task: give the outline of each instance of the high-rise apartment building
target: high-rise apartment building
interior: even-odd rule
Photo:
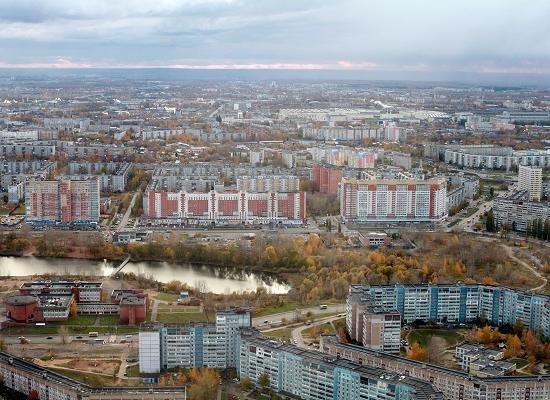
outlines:
[[[216,312],[216,320],[215,324],[201,323],[183,325],[173,324],[156,324],[142,325],[139,335],[140,373],[158,373],[163,370],[179,367],[188,368],[205,366],[211,368],[222,369],[235,367],[237,358],[236,345],[241,328],[249,328],[251,324],[251,318],[249,309],[241,308],[231,308],[231,309]]]
[[[446,204],[446,183],[444,179],[419,180],[411,179],[399,179],[395,180],[375,179],[370,180],[342,179],[340,189],[340,210],[342,218],[347,222],[367,222],[371,221],[396,222],[435,221],[441,220],[447,215]]]
[[[540,201],[542,193],[542,168],[533,166],[529,166],[519,165],[518,170],[518,190],[522,191],[524,190],[528,192],[528,201]]]
[[[100,198],[99,183],[96,177],[84,180],[28,181],[26,185],[25,200],[27,222],[34,223],[98,223],[100,215],[99,203]]]
[[[289,175],[283,175],[263,176],[241,176],[237,178],[237,190],[257,193],[272,192],[298,192],[300,189],[300,181],[297,176]]]
[[[397,310],[403,323],[411,323],[417,320],[450,323],[468,323],[474,321],[482,316],[495,325],[514,324],[519,319],[531,330],[550,339],[550,296],[501,287],[496,287],[485,285],[442,284],[440,285],[408,285],[352,286],[347,299],[346,320],[348,332],[353,339],[358,340],[358,327],[362,324],[364,330],[364,322],[360,321],[363,313],[356,311],[361,309],[361,303],[367,305],[371,304],[386,310]]]
[[[340,168],[316,164],[313,166],[311,176],[313,182],[314,190],[324,193],[337,194],[339,184],[342,178],[342,171]]]

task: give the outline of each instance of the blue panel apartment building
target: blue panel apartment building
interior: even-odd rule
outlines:
[[[370,367],[315,351],[306,350],[261,336],[257,331],[241,331],[238,341],[238,351],[237,368],[240,378],[247,377],[256,384],[262,374],[268,374],[270,386],[273,390],[289,397],[307,400],[356,400],[371,399],[390,400],[419,399],[430,400],[443,399],[442,393],[435,390],[430,383],[383,369]]]
[[[450,323],[469,323],[481,317],[486,318],[490,323],[496,325],[513,324],[520,319],[525,326],[538,333],[550,339],[550,297],[542,294],[532,293],[510,288],[485,285],[445,284],[432,285],[427,284],[419,285],[391,285],[369,286],[353,285],[347,299],[346,321],[348,330],[353,339],[361,324],[361,304],[368,302],[380,307],[390,310],[397,310],[400,314],[403,323],[411,323],[417,320]]]

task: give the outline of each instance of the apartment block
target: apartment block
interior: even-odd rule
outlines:
[[[298,192],[300,189],[300,181],[297,176],[289,175],[286,176],[282,175],[265,176],[261,175],[259,176],[242,176],[237,178],[237,190],[245,192],[261,193],[270,192],[280,192],[284,193],[291,192]]]
[[[99,183],[97,178],[82,180],[65,180],[43,181],[35,180],[27,182],[25,192],[26,218],[28,223],[98,223],[100,214],[99,205],[100,196]]]
[[[429,221],[433,222],[441,220],[447,215],[446,204],[446,183],[444,179],[421,180],[380,180],[376,179],[370,180],[342,179],[340,190],[340,210],[342,218],[347,222],[390,222],[394,223],[401,222]]]
[[[339,343],[337,336],[321,336],[320,350],[326,355],[348,360],[361,365],[376,368],[383,368],[389,373],[393,373],[430,383],[437,391],[441,392],[446,400],[515,400],[520,399],[543,400],[550,398],[550,377],[546,375],[533,375],[477,376],[464,371],[413,360],[409,358],[397,355],[374,350],[353,344]]]
[[[340,168],[328,166],[317,164],[312,167],[311,178],[313,182],[314,190],[324,193],[337,194],[340,182],[342,178],[342,171]]]
[[[501,287],[496,287],[485,285],[443,284],[441,285],[409,285],[351,286],[347,301],[346,321],[348,330],[353,339],[358,340],[357,327],[360,322],[361,314],[356,311],[361,308],[361,304],[367,305],[371,304],[386,309],[395,309],[400,314],[402,323],[411,323],[417,320],[457,324],[471,322],[483,316],[494,325],[513,324],[520,319],[528,328],[541,335],[550,338],[550,296]]]
[[[261,375],[267,374],[271,389],[285,396],[306,400],[333,399],[359,400],[364,399],[424,399],[428,400],[443,399],[442,394],[433,388],[430,383],[395,372],[391,373],[384,369],[365,366],[335,356],[329,357],[318,352],[305,350],[290,344],[285,344],[262,336],[255,331],[241,332],[238,349],[239,355],[237,370],[241,378],[247,377],[257,385]]]
[[[143,196],[144,217],[153,221],[168,221],[172,223],[201,224],[208,223],[232,224],[239,223],[270,223],[301,224],[305,219],[305,192],[276,192],[254,193],[240,191],[236,192],[224,192],[212,191],[205,193],[175,192],[146,190]]]
[[[518,168],[518,190],[528,192],[528,201],[533,201],[537,202],[541,200],[542,188],[542,168],[538,167],[520,165]]]
[[[525,232],[532,221],[537,220],[544,221],[550,217],[550,202],[533,202],[528,200],[530,194],[526,191],[519,192],[515,192],[508,196],[504,197],[497,197],[493,202],[493,207],[495,226],[499,229],[505,227],[510,230],[515,231]]]
[[[170,324],[148,324],[142,325],[139,335],[140,361],[140,373],[158,373],[163,370],[179,367],[187,368],[204,366],[219,369],[235,367],[237,360],[236,345],[241,329],[251,327],[250,309],[240,308],[232,308],[216,312],[216,323],[197,323],[184,325]]]

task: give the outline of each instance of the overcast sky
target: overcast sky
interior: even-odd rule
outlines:
[[[434,71],[501,72],[550,74],[550,0],[227,0],[0,0],[0,66],[56,66],[60,67],[93,66],[103,67],[146,66],[229,68],[293,68]]]

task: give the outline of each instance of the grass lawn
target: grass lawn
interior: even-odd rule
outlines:
[[[449,227],[451,227],[457,224],[461,221],[462,221],[462,218],[458,218],[447,225]]]
[[[268,332],[264,332],[263,334],[267,336],[276,338],[281,339],[286,341],[290,341],[292,328],[282,328],[280,329],[275,330]]]
[[[109,325],[118,325],[119,320],[119,316],[117,315],[104,315],[100,317],[100,325],[104,325],[102,326]]]
[[[479,208],[475,207],[470,207],[466,210],[465,217],[466,218],[468,218],[474,214],[478,211],[479,211]]]
[[[409,332],[408,340],[411,345],[417,341],[422,347],[427,347],[430,339],[432,336],[436,336],[441,337],[447,342],[448,346],[453,346],[457,344],[462,338],[462,337],[457,330],[449,329],[419,329]]]
[[[126,371],[127,377],[138,377],[140,376],[139,369],[139,364],[135,364],[137,365],[133,365],[126,368]]]
[[[111,377],[102,376],[85,372],[79,372],[74,370],[70,370],[51,368],[47,368],[60,374],[84,383],[94,387],[111,386],[115,385],[115,380]]]
[[[155,295],[155,299],[163,301],[172,302],[176,302],[179,297],[180,296],[176,294],[159,292]]]
[[[313,326],[308,328],[303,331],[303,334],[309,337],[314,338],[318,338],[319,333],[320,334],[332,334],[336,333],[336,332],[333,326],[330,322],[317,326]]]
[[[516,365],[517,370],[518,369],[522,368],[528,364],[529,363],[526,359],[518,358],[507,359],[506,361],[517,364]]]
[[[174,323],[199,322],[204,321],[213,320],[213,316],[207,317],[206,313],[177,313],[174,312],[170,313],[159,313],[157,317],[157,322]]]
[[[270,307],[262,308],[254,312],[254,317],[259,317],[267,315],[276,314],[291,311],[298,309],[309,307],[310,306],[302,304],[295,302],[289,302],[277,307]]]
[[[13,214],[18,215],[24,215],[25,213],[25,206],[26,205],[22,204],[18,206],[13,213]]]

